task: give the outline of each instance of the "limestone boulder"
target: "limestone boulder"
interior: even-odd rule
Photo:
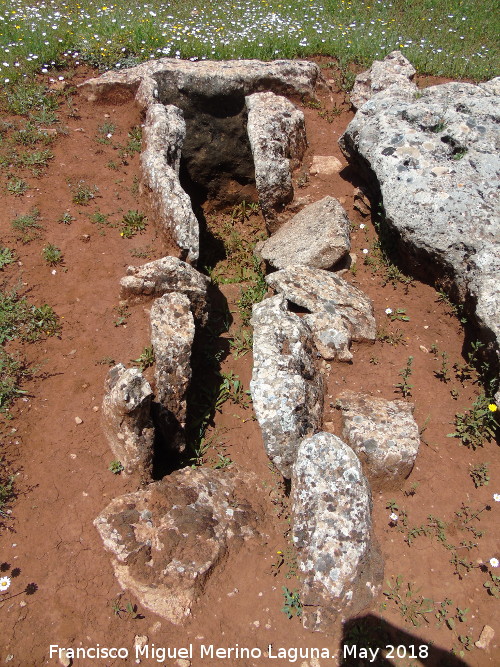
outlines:
[[[254,306],[251,322],[253,329],[253,353],[254,363],[250,388],[255,412],[261,429],[266,452],[284,477],[290,478],[299,443],[303,437],[313,434],[319,429],[322,417],[323,397],[322,377],[315,367],[315,353],[309,328],[297,315],[288,312],[285,298],[279,295],[268,299]]]
[[[300,597],[303,605],[303,626],[309,630],[329,632],[338,624],[339,617],[352,616],[369,606],[378,592],[383,578],[383,567],[380,554],[372,536],[371,493],[359,461],[352,449],[336,436],[329,433],[321,432],[303,440],[298,449],[292,480],[292,514],[293,540],[303,581]]]
[[[391,90],[392,86],[399,89],[406,88],[413,93],[417,90],[417,86],[413,83],[412,79],[416,72],[415,68],[411,64],[400,51],[393,51],[386,56],[382,61],[374,61],[370,69],[357,75],[350,96],[351,103],[356,109],[360,107],[375,95],[383,91]]]
[[[187,407],[186,397],[192,372],[190,360],[195,331],[194,317],[191,311],[189,298],[184,294],[174,292],[166,294],[154,301],[150,312],[151,340],[155,356],[155,366],[156,400],[159,405],[159,425],[170,448],[181,452],[185,448],[184,433]]]
[[[261,207],[268,229],[273,230],[277,214],[293,197],[292,170],[299,165],[305,151],[307,143],[306,139],[304,115],[288,99],[270,92],[252,94],[245,98],[246,107],[248,112],[247,129],[255,167],[255,181]]]
[[[230,552],[235,553],[250,539],[258,534],[258,527],[262,517],[262,511],[258,503],[255,485],[249,478],[227,470],[221,471],[208,468],[183,468],[137,492],[115,498],[94,521],[106,549],[110,552],[115,575],[122,588],[129,591],[139,600],[141,606],[178,625],[182,624],[190,613],[192,606],[214,573],[221,570]]]
[[[318,352],[327,359],[337,358],[341,361],[349,361],[352,357],[349,348],[350,341],[374,341],[376,334],[376,324],[374,319],[372,302],[366,295],[339,276],[324,270],[297,265],[274,272],[266,277],[266,281],[273,290],[285,296],[287,300],[309,311],[310,315],[306,315],[305,319],[311,328]]]
[[[184,294],[189,298],[194,317],[199,322],[205,322],[207,315],[207,290],[210,283],[209,279],[187,263],[175,257],[167,256],[140,266],[127,266],[126,275],[120,281],[122,299],[138,299],[144,297],[159,297],[166,293],[176,292]]]
[[[179,168],[182,145],[185,135],[185,125],[180,110],[172,105],[166,107],[161,104],[151,104],[147,110],[143,133],[144,150],[141,154],[142,187],[149,195],[156,224],[168,240],[172,240],[177,245],[182,258],[191,264],[196,264],[199,253],[199,225],[192,208],[190,199],[181,186],[179,179]]]
[[[330,269],[350,251],[350,222],[345,211],[342,206],[334,197],[328,196],[307,206],[285,223],[267,240],[259,244],[256,250],[261,257],[273,267],[279,269],[284,268],[291,264],[297,264],[324,269]]]
[[[343,426],[343,438],[351,447],[361,460],[364,471],[374,491],[399,488],[412,471],[420,443],[419,428],[413,417],[414,405],[401,400],[389,401],[350,391],[346,391],[337,397],[337,403],[341,409]]]
[[[401,262],[414,274],[445,288],[453,300],[462,303],[474,329],[474,336],[485,342],[490,364],[499,367],[500,293],[498,286],[500,263],[500,210],[499,189],[500,159],[498,127],[500,122],[500,87],[493,81],[486,84],[450,83],[430,87],[414,93],[395,88],[373,97],[358,111],[339,141],[344,153],[378,189],[382,197],[387,229],[393,236]]]
[[[151,415],[151,405],[153,394],[151,387],[138,368],[127,369],[122,363],[111,368],[105,382],[105,393],[102,405],[102,423],[104,432],[114,456],[123,465],[125,474],[135,475],[142,481],[151,481],[154,431]]]

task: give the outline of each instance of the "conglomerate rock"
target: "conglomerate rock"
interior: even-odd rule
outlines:
[[[271,92],[249,94],[245,100],[248,113],[247,128],[255,166],[255,180],[261,207],[268,229],[272,230],[277,212],[293,199],[292,170],[299,165],[306,148],[305,122],[303,113],[288,100]]]
[[[125,474],[137,475],[141,481],[149,481],[151,477],[153,450],[154,430],[151,418],[151,405],[153,394],[151,387],[138,368],[127,368],[122,364],[116,364],[109,372],[105,382],[105,393],[102,405],[102,423],[104,432],[114,456],[123,465]]]
[[[249,539],[258,534],[257,530],[262,518],[262,510],[258,502],[255,485],[247,475],[207,468],[188,468],[174,472],[142,490],[115,498],[94,521],[107,551],[111,553],[114,572],[121,586],[136,596],[142,606],[175,624],[181,624],[190,613],[191,607],[213,573],[222,568],[229,551],[237,551]]]
[[[306,628],[317,631],[331,631],[339,617],[359,613],[373,601],[383,577],[383,567],[379,553],[372,539],[371,500],[370,489],[357,457],[350,447],[330,433],[320,432],[302,441],[298,449],[292,480],[292,513],[293,541],[296,548],[299,567],[304,577],[300,596],[303,607],[303,623]]]
[[[418,451],[420,443],[419,428],[413,417],[414,405],[401,400],[389,401],[350,391],[345,391],[337,397],[337,404],[341,407],[343,426],[343,437],[356,453],[362,462],[364,471],[373,490],[400,488],[405,478],[411,473]]]
[[[272,266],[279,269],[295,264],[324,269],[330,269],[350,251],[350,222],[345,211],[342,206],[334,197],[327,196],[322,199],[308,205],[284,224],[268,239],[257,245],[256,252],[267,262]]]
[[[304,318],[312,330],[314,339],[318,352],[327,359],[337,358],[345,362],[353,358],[348,348],[351,340],[360,341],[374,341],[376,334],[376,327],[371,300],[362,292],[339,276],[327,271],[299,265],[290,265],[285,268],[268,275],[266,281],[271,288],[283,295],[291,302],[311,312]]]
[[[192,208],[190,199],[181,186],[179,179],[179,168],[182,143],[185,137],[185,125],[180,110],[171,105],[166,107],[161,104],[151,104],[147,110],[143,133],[144,149],[141,155],[142,187],[150,194],[151,206],[156,222],[167,238],[173,240],[179,249],[183,259],[192,264],[196,264],[199,254],[199,225]]]
[[[500,354],[500,291],[497,286],[500,269],[500,207],[499,203],[500,143],[498,129],[500,122],[500,85],[497,79],[485,84],[449,83],[430,87],[417,92],[395,86],[373,97],[360,108],[339,141],[344,154],[365,174],[366,180],[374,182],[382,197],[387,230],[393,237],[401,263],[406,265],[413,274],[446,289],[454,301],[462,302],[475,330],[474,336],[486,344],[484,353],[498,369]]]
[[[156,400],[160,407],[159,425],[171,449],[181,451],[185,448],[184,435],[187,408],[186,399],[187,392],[192,373],[190,360],[195,331],[194,319],[191,311],[189,298],[184,294],[173,292],[164,295],[154,301],[150,312],[151,332],[151,340],[155,357]]]
[[[120,281],[122,299],[146,297],[159,297],[166,293],[176,292],[184,294],[189,298],[194,317],[199,322],[204,323],[207,317],[207,291],[210,281],[207,277],[185,262],[174,257],[168,256],[147,263],[140,266],[128,266],[124,277]]]
[[[321,425],[323,400],[322,379],[314,364],[315,351],[311,341],[310,330],[297,315],[288,312],[285,298],[279,295],[265,300],[254,306],[251,322],[254,330],[253,339],[254,366],[250,386],[254,409],[261,429],[266,452],[285,478],[290,478],[298,444],[303,437],[315,433]]]
[[[355,81],[353,88],[349,96],[351,103],[355,108],[359,108],[375,95],[383,91],[392,90],[391,86],[396,86],[398,89],[405,88],[414,93],[417,89],[417,85],[411,81],[416,72],[415,68],[411,64],[400,51],[393,51],[386,56],[382,61],[374,61],[370,69],[357,75]]]

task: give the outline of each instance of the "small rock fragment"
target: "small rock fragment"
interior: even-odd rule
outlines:
[[[479,639],[475,642],[475,646],[480,649],[484,650],[488,650],[490,644],[494,637],[495,633],[493,628],[489,625],[485,625],[482,630]]]
[[[83,421],[80,417],[76,416],[75,418],[75,422],[78,426],[79,425],[83,423]]]
[[[343,166],[339,159],[334,156],[324,156],[314,155],[309,172],[313,175],[332,175],[342,170]]]

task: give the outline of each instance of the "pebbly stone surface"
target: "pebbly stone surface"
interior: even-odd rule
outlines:
[[[420,443],[419,428],[413,417],[414,405],[401,400],[389,401],[350,391],[345,391],[337,397],[337,403],[341,408],[343,427],[343,437],[362,461],[364,471],[374,491],[399,488],[411,472],[418,452]]]
[[[120,281],[122,299],[131,299],[145,297],[159,297],[166,293],[176,292],[184,294],[189,298],[193,315],[198,322],[205,323],[207,316],[207,290],[210,283],[209,279],[187,263],[174,257],[168,256],[147,263],[140,266],[127,266],[126,275]]]
[[[195,331],[195,326],[188,296],[174,292],[166,294],[154,301],[150,312],[151,340],[155,356],[155,366],[156,400],[160,406],[158,422],[165,438],[168,442],[170,448],[180,452],[185,449],[184,434],[187,407],[186,397],[192,373],[190,360]]]
[[[127,369],[123,364],[118,364],[109,370],[105,383],[105,393],[102,404],[102,424],[105,435],[116,460],[120,461],[124,468],[124,472],[129,475],[137,475],[140,481],[151,481],[154,431],[151,415],[151,405],[153,394],[151,387],[138,368]]]
[[[500,160],[498,127],[500,122],[500,79],[482,84],[450,83],[429,87],[416,93],[406,88],[394,87],[373,97],[360,108],[339,141],[344,154],[365,173],[367,179],[374,181],[382,196],[388,230],[394,236],[400,256],[414,274],[444,287],[455,301],[462,302],[475,330],[475,335],[485,343],[489,361],[498,367],[500,352],[500,291],[497,286],[500,267],[500,221],[499,188]]]
[[[283,295],[291,302],[308,310],[311,314],[304,317],[312,329],[315,344],[319,353],[327,359],[337,358],[342,361],[349,361],[352,356],[349,350],[350,341],[375,341],[376,327],[371,300],[362,292],[337,275],[324,270],[297,265],[282,269],[267,276],[266,281],[271,288]]]
[[[258,534],[258,527],[263,518],[263,511],[258,503],[255,483],[247,476],[227,470],[221,471],[208,468],[184,468],[148,485],[145,489],[116,498],[93,520],[106,549],[110,552],[115,575],[121,587],[135,595],[142,606],[177,625],[182,624],[189,615],[193,604],[214,572],[221,570],[230,548],[233,553],[243,546],[245,542]]]
[[[247,128],[255,166],[255,180],[261,207],[268,229],[273,229],[277,212],[293,199],[292,171],[301,161],[307,145],[304,115],[288,100],[271,92],[251,94],[244,99],[248,113]]]
[[[144,150],[141,154],[142,189],[149,193],[156,223],[167,239],[172,240],[178,247],[182,258],[191,264],[196,264],[199,254],[199,225],[192,208],[190,199],[181,186],[179,179],[179,168],[182,145],[185,135],[185,125],[180,110],[171,105],[166,107],[161,104],[151,104],[147,110],[143,133]]]
[[[308,205],[284,224],[270,237],[256,246],[256,252],[273,267],[280,269],[292,264],[297,264],[324,269],[330,269],[350,251],[350,222],[345,211],[342,206],[334,197],[327,196],[322,199]]]
[[[317,65],[308,61],[288,60],[277,60],[269,62],[254,60],[204,61],[194,62],[162,57],[119,72],[114,70],[80,84],[83,93],[89,101],[111,100],[117,103],[128,100],[134,97],[143,109],[156,101],[169,104],[171,97],[179,91],[184,91],[191,95],[209,98],[218,96],[223,97],[237,94],[243,96],[256,92],[271,90],[278,94],[287,95],[313,95],[320,78],[320,71]]]
[[[400,51],[393,51],[386,56],[382,61],[375,61],[368,70],[357,75],[355,81],[350,97],[351,104],[357,109],[370,99],[375,95],[384,91],[391,91],[395,86],[399,89],[405,88],[414,93],[417,89],[417,85],[411,81],[416,72],[416,70]]]
[[[293,539],[297,552],[299,567],[304,577],[301,593],[304,627],[316,631],[331,631],[339,617],[359,613],[372,602],[378,592],[383,576],[383,566],[380,555],[372,537],[371,496],[369,485],[362,471],[360,462],[351,448],[333,434],[321,432],[302,440],[298,450],[292,478],[292,513]]]
[[[310,331],[297,315],[288,312],[285,298],[279,295],[265,300],[254,306],[251,322],[253,329],[253,349],[254,363],[250,388],[255,412],[261,429],[266,452],[284,477],[290,478],[300,440],[307,435],[311,435],[319,429],[322,417],[323,397],[322,376],[317,372],[314,361],[315,351],[312,344]]]

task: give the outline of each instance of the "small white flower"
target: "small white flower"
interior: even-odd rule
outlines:
[[[500,495],[499,493],[495,493],[494,495],[493,493],[493,497],[494,501],[499,502],[500,502]]]
[[[387,308],[386,310],[385,308],[385,313],[388,315],[392,314],[392,312],[393,312],[391,308]]]
[[[366,225],[363,223],[362,222],[359,226],[360,229],[364,229]]]
[[[368,254],[369,250],[365,248],[365,249],[362,250],[363,255],[364,254]]]
[[[1,577],[0,580],[0,592],[4,592],[7,591],[10,586],[12,580],[8,577]]]
[[[64,81],[64,76],[59,76],[58,79],[60,81]]]
[[[109,139],[113,136],[112,133],[109,133],[105,136]]]
[[[391,521],[396,522],[398,521],[398,515],[394,513],[391,513],[390,516]]]
[[[496,568],[499,566],[499,562],[498,559],[494,558],[491,558],[489,562],[491,567]]]

